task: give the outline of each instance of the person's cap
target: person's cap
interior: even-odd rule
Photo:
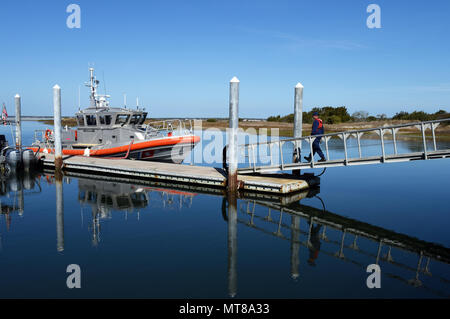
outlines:
[[[318,116],[319,115],[318,112],[314,112],[313,115],[314,116]]]

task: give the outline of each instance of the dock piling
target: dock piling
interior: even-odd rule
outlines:
[[[21,122],[21,98],[19,94],[15,94],[15,112],[16,132],[16,147],[17,149],[21,149],[22,145],[22,141]]]
[[[238,152],[238,139],[239,113],[238,109],[239,103],[239,84],[240,82],[237,77],[233,77],[230,82],[229,107],[229,144],[228,151],[229,149],[228,170],[228,192],[235,192],[238,187],[237,174]]]
[[[302,126],[303,104],[303,86],[300,82],[295,86],[294,107],[294,127],[293,138],[302,138]],[[301,141],[294,141],[294,147],[293,162],[297,163],[301,161],[301,147],[302,149]],[[300,170],[292,170],[293,175],[300,175]]]
[[[64,251],[64,221],[63,188],[63,184],[61,179],[56,179],[56,221],[57,229],[56,227],[57,237],[57,251],[60,252]]]
[[[54,145],[55,161],[55,171],[60,172],[62,168],[62,153],[61,130],[61,89],[57,84],[53,88],[53,94],[54,116],[54,139],[55,143]]]
[[[237,199],[234,193],[232,193],[227,196],[228,206],[228,231],[227,235],[228,245],[228,292],[230,297],[233,298],[236,296],[237,292]]]

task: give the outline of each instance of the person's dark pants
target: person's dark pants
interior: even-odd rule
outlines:
[[[322,159],[326,158],[325,157],[320,147],[320,141],[322,137],[318,137],[317,139],[316,137],[313,143],[313,157],[317,152],[321,158]],[[311,157],[311,153],[309,157],[310,159]]]

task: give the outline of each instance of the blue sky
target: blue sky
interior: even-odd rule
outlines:
[[[122,106],[123,93],[127,93],[129,104],[135,104],[136,95],[154,117],[201,116],[228,116],[228,82],[235,75],[241,80],[240,113],[242,117],[266,117],[270,115],[293,113],[293,87],[300,81],[304,86],[304,108],[308,110],[315,106],[347,106],[350,112],[365,110],[374,115],[384,113],[392,115],[401,110],[410,111],[418,109],[434,112],[440,109],[450,110],[450,1],[379,1],[301,1],[233,1],[144,1],[132,0],[104,1],[96,0],[20,1],[2,0],[0,6],[0,102],[6,102],[9,112],[13,115],[13,98],[16,93],[22,94],[24,115],[52,114],[52,86],[57,83],[63,88],[63,115],[71,115],[77,110],[79,85],[88,80],[88,63],[94,63],[99,80],[103,81],[100,92],[107,91],[114,106]],[[375,3],[381,7],[381,29],[370,29],[366,27],[367,5]],[[81,29],[68,29],[66,8],[71,2],[81,6]],[[87,88],[81,87],[82,105],[88,105]]]

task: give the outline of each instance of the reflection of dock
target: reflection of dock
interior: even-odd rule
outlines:
[[[69,157],[64,157],[64,171],[69,172],[74,171],[94,175],[92,174],[123,177],[139,179],[150,179],[179,184],[179,183],[197,185],[220,188],[226,188],[226,175],[224,170],[218,168],[202,166],[194,166],[174,164],[158,162],[125,160],[77,156]],[[305,190],[310,186],[307,181],[301,179],[261,176],[238,175],[238,179],[240,184],[240,189],[244,191],[251,191],[284,194]],[[45,154],[44,167],[49,168],[54,168],[54,156],[51,154]]]
[[[144,186],[157,188],[161,188],[161,192],[165,192],[167,193],[179,191],[181,192],[186,191],[190,193],[194,192],[211,195],[226,196],[226,191],[222,188],[209,187],[206,185],[195,185],[180,183],[171,183],[171,181],[147,179],[140,179],[117,176],[109,176],[93,175],[80,172],[65,172],[66,177],[73,177],[83,179],[88,179],[92,181],[97,180],[103,182],[113,182],[131,184],[138,186]],[[315,193],[318,191],[314,188],[312,189],[306,189],[302,191],[291,194],[263,193],[251,191],[240,191],[240,197],[248,199],[252,199],[261,200],[278,203],[284,205],[303,199],[310,193]],[[53,170],[45,170],[45,173],[53,174]]]
[[[430,268],[431,261],[450,264],[450,250],[440,245],[424,241],[362,222],[331,213],[322,209],[318,209],[302,205],[298,201],[286,206],[272,202],[248,200],[241,202],[241,205],[237,222],[269,235],[291,242],[291,276],[295,279],[299,277],[299,250],[302,246],[307,248],[310,252],[308,263],[314,263],[318,253],[334,257],[358,266],[365,269],[371,263],[379,264],[383,261],[397,268],[410,273],[411,277],[405,278],[389,272],[383,272],[387,276],[402,281],[410,285],[423,288],[436,295],[443,297],[448,297],[448,293],[428,288],[420,279],[420,275],[435,278],[446,285],[450,283],[448,279],[432,274]],[[417,261],[411,266],[395,260],[393,248],[415,255]],[[377,247],[374,252],[364,250],[357,245],[361,238],[376,243]],[[346,252],[350,251],[370,259],[368,263],[363,263],[355,259],[352,252],[348,257]],[[339,231],[340,240],[328,239],[327,234],[330,230]],[[332,252],[320,248],[321,242],[328,246],[336,246]],[[307,231],[300,229],[301,219],[307,224]],[[352,240],[350,245],[344,242],[352,235]],[[265,214],[261,214],[261,208],[265,210]],[[305,240],[300,240],[300,236],[304,236]]]
[[[137,220],[139,220],[139,212],[154,203],[172,208],[190,206],[197,193],[201,193],[223,197],[222,216],[227,223],[228,261],[228,291],[230,296],[238,296],[238,224],[244,225],[272,237],[286,241],[290,246],[290,277],[295,280],[302,280],[301,263],[300,252],[303,248],[309,252],[308,264],[320,263],[319,253],[361,268],[364,272],[369,263],[390,264],[389,268],[382,267],[383,275],[427,291],[436,296],[448,298],[448,286],[450,282],[442,271],[444,264],[450,264],[450,249],[445,247],[332,213],[323,209],[300,205],[300,199],[315,196],[318,190],[313,189],[288,196],[278,196],[272,193],[240,192],[239,199],[226,197],[223,189],[181,184],[171,185],[164,181],[146,180],[138,179],[134,180],[122,177],[105,177],[69,171],[68,176],[78,177],[79,201],[82,206],[87,205],[92,208],[92,222],[89,226],[94,246],[99,244],[100,240],[102,220],[110,219],[113,211],[129,213],[137,212]],[[56,199],[56,233],[58,251],[64,251],[64,213],[62,183],[57,181]],[[441,288],[430,287],[428,280],[439,280]],[[150,193],[155,193],[150,200]]]

